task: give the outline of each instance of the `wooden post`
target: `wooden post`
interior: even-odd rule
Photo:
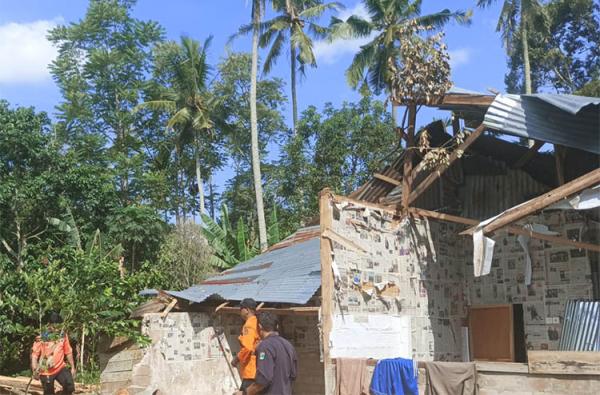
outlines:
[[[455,137],[460,131],[460,119],[457,114],[453,113],[452,118],[452,126],[453,136]]]
[[[332,329],[332,324],[334,304],[334,282],[332,270],[332,252],[330,240],[325,236],[328,229],[332,228],[333,217],[331,197],[332,193],[330,189],[326,188],[321,191],[319,199],[320,219],[320,253],[321,275],[321,313],[320,317],[321,323],[324,367],[325,393],[330,394],[334,387],[332,382],[334,377],[330,374],[332,368],[330,354],[330,333]]]
[[[555,144],[554,147],[554,154],[558,186],[561,186],[565,184],[565,167],[564,163],[566,156],[566,150],[564,146],[559,145]]]
[[[403,170],[402,189],[402,206],[404,210],[407,210],[410,202],[409,198],[411,193],[411,187],[412,181],[411,176],[413,165],[412,167],[412,162],[414,151],[414,142],[416,122],[416,104],[410,104],[408,110],[409,126],[406,135],[406,147]]]

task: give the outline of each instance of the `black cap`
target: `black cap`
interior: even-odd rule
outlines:
[[[58,324],[62,323],[62,319],[58,313],[56,312],[51,312],[48,318],[48,323],[53,324]]]
[[[256,310],[257,304],[257,303],[254,299],[250,298],[245,298],[247,299],[243,299],[240,304],[240,308],[247,308],[252,310]]]

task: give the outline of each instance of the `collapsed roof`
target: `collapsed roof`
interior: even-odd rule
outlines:
[[[210,300],[240,301],[245,298],[252,298],[259,302],[299,304],[306,304],[320,287],[321,280],[320,273],[320,234],[318,225],[299,230],[281,242],[272,246],[266,252],[255,257],[187,289],[180,291],[165,291],[168,295],[195,303],[201,303]]]

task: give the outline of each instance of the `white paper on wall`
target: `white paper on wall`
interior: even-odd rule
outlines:
[[[330,351],[332,358],[350,357],[355,358],[372,358],[377,359],[402,357],[412,359],[411,322],[410,316],[398,316],[375,314],[357,316],[340,314],[333,317],[333,325],[330,337],[331,346]]]

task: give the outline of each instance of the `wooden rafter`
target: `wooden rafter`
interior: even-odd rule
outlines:
[[[600,252],[600,245],[576,241],[562,237],[549,235],[537,232],[530,231],[518,226],[508,226],[507,231],[512,234],[528,236],[532,238],[543,240],[554,244],[571,246],[580,249],[585,249]],[[476,225],[480,222],[474,219],[466,218],[438,212],[411,207],[408,210],[413,214],[445,221],[468,225]],[[460,234],[465,234],[464,232]]]
[[[322,237],[326,238],[339,244],[348,249],[356,252],[365,253],[367,252],[363,247],[352,241],[338,234],[329,228],[326,228],[322,233]]]
[[[572,181],[518,206],[508,210],[503,213],[497,218],[483,228],[483,233],[489,233],[521,219],[553,204],[564,198],[577,193],[585,189],[596,185],[600,183],[600,169],[596,169]],[[475,227],[463,232],[465,234],[473,234]]]
[[[281,308],[261,307],[259,312],[268,312],[279,315],[316,315],[319,311],[319,307],[313,306],[308,306],[306,307],[299,307]],[[236,307],[224,307],[219,310],[220,313],[231,314],[239,314],[240,309]]]
[[[478,95],[456,94],[446,94],[441,100],[439,104],[440,106],[449,105],[473,105],[477,106],[488,107],[492,104],[495,99],[495,96],[489,95]]]
[[[522,156],[517,160],[512,167],[516,169],[518,169],[522,167],[531,160],[534,156],[545,143],[545,142],[537,140],[535,140],[535,142],[533,146]]]
[[[446,171],[463,152],[467,150],[470,145],[485,131],[486,128],[482,123],[478,128],[473,131],[465,140],[462,144],[457,147],[451,154],[447,164],[443,164],[425,178],[410,194],[408,198],[408,204],[410,204],[416,200],[432,183]]]
[[[374,178],[375,178],[388,183],[395,186],[399,186],[402,185],[402,182],[391,177],[378,173],[374,173]]]

